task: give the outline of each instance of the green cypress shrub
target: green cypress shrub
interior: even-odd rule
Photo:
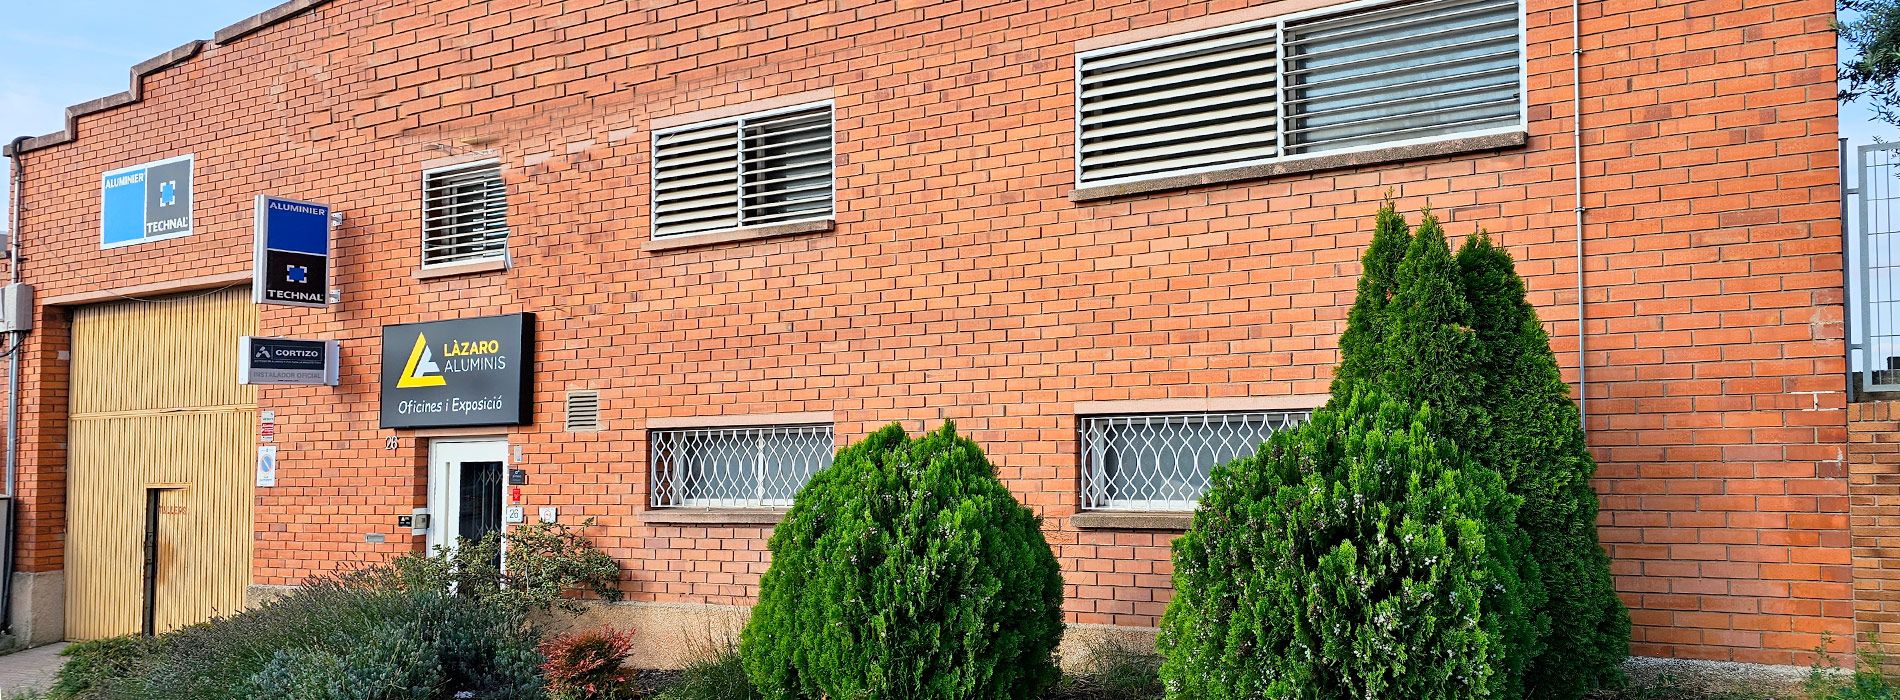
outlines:
[[[1391,201],[1386,201],[1378,210],[1371,242],[1362,257],[1362,273],[1357,285],[1357,295],[1349,313],[1347,330],[1340,336],[1341,362],[1334,375],[1330,392],[1335,396],[1351,396],[1354,389],[1383,372],[1381,346],[1384,340],[1385,310],[1397,288],[1398,271],[1412,240],[1410,228]]]
[[[1621,662],[1628,656],[1629,616],[1614,592],[1607,555],[1599,544],[1596,526],[1598,503],[1589,481],[1596,470],[1569,387],[1562,379],[1547,336],[1509,254],[1481,233],[1468,239],[1457,255],[1466,297],[1472,307],[1473,326],[1484,350],[1482,364],[1491,384],[1488,396],[1494,438],[1472,446],[1476,457],[1502,472],[1512,493],[1524,498],[1518,521],[1528,536],[1549,598],[1541,613],[1551,623],[1542,653],[1533,660],[1525,682],[1528,697],[1574,699],[1593,689],[1622,684]]]
[[[1190,530],[1174,544],[1176,593],[1161,623],[1162,676],[1170,697],[1181,700],[1408,698],[1420,700],[1518,697],[1511,671],[1515,621],[1528,615],[1516,576],[1515,502],[1496,473],[1469,460],[1450,441],[1440,438],[1430,409],[1363,391],[1316,413],[1308,424],[1274,435],[1257,455],[1217,467]]]
[[[914,440],[894,424],[841,451],[832,466],[813,476],[769,541],[773,561],[761,581],[759,600],[741,636],[740,655],[757,690],[769,699],[909,700],[914,699],[998,700],[1033,697],[1058,677],[1052,654],[1062,633],[1062,579],[1037,517],[1012,497],[976,444],[960,436],[948,425]]]

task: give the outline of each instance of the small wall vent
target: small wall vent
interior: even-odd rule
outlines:
[[[597,390],[577,390],[568,392],[565,403],[565,432],[597,432],[601,430],[600,406],[600,396]]]

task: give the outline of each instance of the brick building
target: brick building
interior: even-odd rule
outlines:
[[[830,449],[895,420],[914,431],[951,418],[985,447],[1015,494],[1041,514],[1067,580],[1067,617],[1077,630],[1153,626],[1170,596],[1169,552],[1207,465],[1323,402],[1373,211],[1388,194],[1410,213],[1429,206],[1456,236],[1488,229],[1517,257],[1586,413],[1608,546],[1640,655],[1798,665],[1822,638],[1891,623],[1878,540],[1852,549],[1833,4],[1822,0],[1005,1],[895,2],[296,0],[134,67],[129,91],[69,109],[66,131],[12,144],[21,180],[18,274],[37,291],[36,325],[21,343],[16,635],[86,637],[184,623],[310,575],[500,526],[512,506],[578,523],[624,565],[627,602],[602,613],[635,622],[655,654],[677,648],[676,636],[733,620],[754,597],[775,510]],[[251,303],[255,218],[258,194],[321,202],[339,213],[325,309]],[[494,351],[522,376],[524,410],[395,408],[409,382],[475,375],[435,321],[532,315]],[[338,340],[338,385],[236,386],[238,335]],[[139,591],[140,541],[149,528],[169,548],[157,588]],[[252,485],[265,411],[277,452],[274,485]],[[1868,488],[1890,479],[1869,450]],[[1869,446],[1893,433],[1866,416]],[[1870,529],[1884,500],[1862,500]]]

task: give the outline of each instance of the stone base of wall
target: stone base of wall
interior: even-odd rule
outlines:
[[[1805,667],[1679,659],[1632,657],[1623,664],[1632,689],[1650,689],[1649,693],[1632,693],[1644,697],[1678,697],[1677,693],[1689,693],[1691,697],[1803,697],[1799,691],[1812,670]]]
[[[33,573],[17,572],[13,575],[13,585],[10,615],[11,630],[6,635],[0,635],[0,653],[49,644],[65,639],[64,614],[64,576],[62,571]]]
[[[247,586],[245,600],[246,609],[253,608],[281,596],[294,592],[297,586],[252,584]]]
[[[749,608],[736,606],[633,602],[629,603],[591,604],[578,616],[563,616],[556,629],[583,629],[605,625],[635,631],[634,646],[630,656],[635,666],[670,669],[682,668],[697,659],[724,649],[727,644],[735,645],[749,614]],[[1124,649],[1151,652],[1154,648],[1157,629],[1147,628],[1072,624],[1067,627],[1058,655],[1063,668],[1073,670],[1085,667],[1090,656],[1099,650]]]

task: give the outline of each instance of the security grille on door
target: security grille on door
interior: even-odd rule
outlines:
[[[729,508],[786,507],[811,475],[829,465],[833,455],[833,430],[831,426],[791,426],[654,430],[650,432],[652,505],[656,507],[683,506]]]
[[[489,161],[428,171],[424,175],[422,262],[424,267],[505,258],[508,234],[506,194],[498,162]]]
[[[1082,52],[1077,57],[1078,135],[1078,186],[1094,186],[1262,164],[1300,155],[1415,143],[1523,128],[1519,0],[1429,0],[1391,3],[1360,3]]]
[[[830,104],[790,108],[656,132],[654,144],[652,237],[658,239],[751,226],[800,222],[829,218],[833,211],[833,124]]]
[[[1310,411],[1091,416],[1080,419],[1084,509],[1103,510],[1192,510],[1208,485],[1213,466],[1253,454],[1273,433],[1308,420]]]

